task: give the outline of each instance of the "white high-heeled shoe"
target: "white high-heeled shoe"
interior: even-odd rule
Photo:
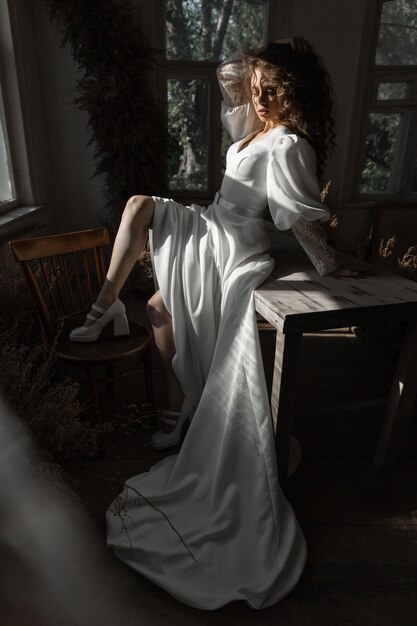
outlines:
[[[130,335],[129,324],[125,312],[125,306],[118,298],[105,310],[93,303],[91,308],[102,316],[96,317],[89,314],[85,317],[94,323],[88,326],[84,325],[76,328],[72,330],[69,336],[69,340],[76,342],[92,342],[98,339],[105,326],[112,321],[114,322],[114,336]]]
[[[179,443],[181,439],[183,428],[188,419],[188,416],[176,411],[164,410],[161,420],[167,424],[175,426],[173,430],[167,433],[160,430],[154,433],[150,440],[150,445],[155,449],[159,450],[171,447]]]

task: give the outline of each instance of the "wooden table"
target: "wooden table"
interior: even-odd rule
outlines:
[[[271,400],[272,417],[275,431],[278,466],[281,483],[285,483],[287,473],[290,443],[296,406],[296,398],[299,389],[297,384],[302,333],[361,325],[369,325],[402,321],[407,322],[406,333],[381,428],[373,463],[378,469],[394,462],[400,453],[417,390],[417,283],[397,275],[379,271],[377,275],[358,279],[327,277],[320,277],[307,259],[287,253],[277,264],[271,277],[255,291],[255,310],[276,329],[276,348]]]

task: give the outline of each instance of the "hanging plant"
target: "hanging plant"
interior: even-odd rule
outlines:
[[[94,147],[95,175],[103,175],[105,195],[116,225],[122,208],[130,195],[139,194],[161,193],[161,183],[165,178],[165,163],[166,127],[165,118],[156,99],[152,74],[156,67],[156,53],[148,46],[140,26],[136,24],[131,4],[123,0],[44,0],[52,20],[59,24],[63,33],[62,45],[69,45],[74,61],[81,75],[76,84],[77,96],[74,101],[80,109],[87,112],[90,141]]]

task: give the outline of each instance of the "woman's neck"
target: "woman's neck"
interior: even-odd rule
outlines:
[[[264,128],[259,132],[262,134],[267,134],[271,131],[276,128],[282,128],[286,127],[280,122],[279,122],[275,124],[271,123],[265,123]]]

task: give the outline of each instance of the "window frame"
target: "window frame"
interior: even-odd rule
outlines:
[[[217,82],[216,69],[221,61],[171,60],[166,58],[166,44],[165,40],[166,26],[166,0],[155,0],[154,4],[153,19],[149,21],[149,13],[142,10],[141,15],[141,22],[146,19],[155,44],[160,51],[158,75],[158,92],[161,97],[161,105],[167,108],[167,82],[169,78],[179,78],[191,75],[205,74],[209,76],[210,83],[210,102],[211,108],[208,112],[209,124],[208,153],[208,165],[209,169],[207,190],[170,189],[166,180],[166,192],[173,198],[179,201],[189,202],[194,200],[199,203],[206,204],[210,203],[221,182],[223,162],[221,152],[223,127],[220,119],[221,95]],[[280,2],[266,0],[265,7],[263,39],[269,41],[287,35],[291,19],[291,0],[280,0]]]
[[[163,81],[163,87],[162,92],[167,113],[167,85],[169,79],[194,79],[200,77],[207,77],[209,86],[209,109],[207,113],[208,117],[208,169],[207,190],[170,189],[167,182],[167,190],[172,197],[177,199],[182,198],[186,200],[194,199],[202,201],[211,199],[218,187],[220,178],[221,160],[219,151],[214,148],[221,140],[222,127],[219,113],[217,117],[218,122],[212,112],[220,110],[221,97],[217,84],[216,70],[219,64],[217,61],[188,61],[166,60],[164,64]]]
[[[362,73],[358,86],[358,99],[359,105],[356,116],[361,122],[356,137],[351,144],[350,154],[356,154],[354,169],[351,171],[352,181],[350,197],[355,201],[367,201],[390,202],[397,201],[415,203],[417,199],[417,191],[412,191],[411,186],[415,167],[417,167],[417,154],[415,150],[417,143],[417,65],[377,65],[375,61],[381,17],[384,0],[378,0],[368,5],[362,36],[361,67],[368,67],[368,71]],[[376,192],[360,192],[361,177],[364,163],[369,114],[378,112],[382,113],[403,112],[410,115],[408,134],[404,128],[399,131],[403,136],[398,137],[396,148],[396,156],[393,161],[393,176],[398,172],[399,186],[398,191]],[[377,92],[379,84],[385,82],[414,82],[413,96],[402,100],[377,100]],[[406,134],[408,138],[403,142]]]
[[[39,185],[36,173],[36,161],[33,148],[27,89],[22,57],[23,37],[21,30],[19,11],[17,3],[11,0],[0,3],[0,63],[2,67],[2,76],[3,94],[5,102],[5,114],[16,194],[16,200],[0,205],[0,216],[17,209],[15,207],[32,207],[39,203]]]
[[[9,112],[10,108],[8,104],[7,91],[6,76],[1,56],[0,57],[0,122],[5,144],[5,148],[6,156],[9,167],[9,173],[11,176],[11,182],[13,198],[3,202],[0,201],[0,215],[15,207],[19,204],[19,191],[18,176],[14,165],[16,161],[9,130]]]

